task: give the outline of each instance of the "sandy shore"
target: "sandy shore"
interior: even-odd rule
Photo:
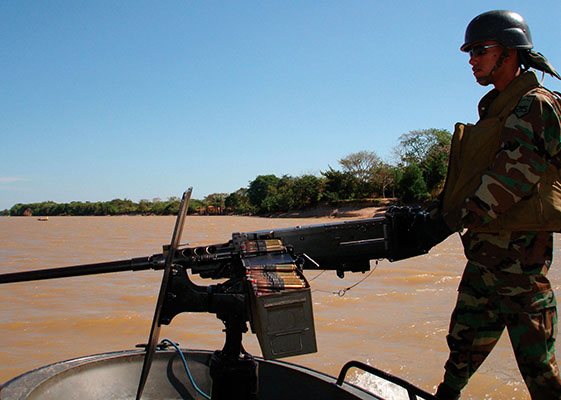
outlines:
[[[322,206],[307,210],[296,211],[273,215],[270,217],[287,218],[314,218],[318,217],[341,218],[349,219],[368,218],[375,216],[378,213],[382,213],[386,211],[389,205],[382,205],[384,206],[360,205],[336,206]]]

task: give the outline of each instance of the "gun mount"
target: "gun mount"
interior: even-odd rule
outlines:
[[[213,399],[232,398],[232,393],[238,393],[239,398],[257,398],[257,364],[242,347],[242,334],[248,331],[247,322],[257,335],[264,359],[273,359],[314,352],[316,347],[310,286],[303,274],[303,270],[335,270],[341,278],[345,272],[362,272],[370,270],[370,260],[383,259],[394,261],[427,253],[416,241],[412,227],[426,219],[427,215],[418,208],[392,207],[383,215],[370,218],[316,225],[250,232],[236,232],[228,242],[201,246],[180,245],[180,241],[192,189],[184,193],[170,246],[165,244],[162,253],[126,260],[6,274],[0,275],[0,284],[124,271],[154,270],[164,269],[163,277],[137,393],[137,400],[141,397],[158,342],[160,326],[170,324],[174,317],[183,312],[206,312],[214,314],[225,323],[226,341],[223,349],[214,353],[210,361]],[[204,278],[226,280],[220,283],[204,286],[193,283],[189,274],[196,274]]]

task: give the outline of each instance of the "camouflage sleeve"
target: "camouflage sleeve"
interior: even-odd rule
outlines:
[[[502,142],[499,150],[496,154],[491,168],[482,175],[480,186],[476,190],[474,195],[468,198],[459,209],[453,210],[446,219],[448,225],[459,230],[463,228],[475,228],[496,218],[530,193],[533,187],[537,184],[551,159],[558,154],[561,148],[560,137],[560,116],[556,114],[552,106],[542,94],[533,94],[524,96],[512,113],[507,117],[502,134]]]

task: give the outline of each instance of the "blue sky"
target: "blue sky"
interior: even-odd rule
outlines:
[[[522,14],[530,25],[535,46],[561,71],[561,4],[560,0],[528,1],[223,1],[29,1],[5,0],[0,3],[0,142],[0,210],[21,202],[105,201],[120,197],[135,200],[178,196],[191,185],[196,199],[217,192],[233,192],[262,174],[290,175],[317,174],[331,166],[337,168],[339,158],[361,150],[373,151],[389,161],[400,134],[431,127],[452,130],[455,122],[476,122],[476,103],[487,90],[474,83],[467,56],[459,51],[466,26],[475,15],[493,9],[512,9]],[[561,82],[546,75],[545,86],[561,92]]]

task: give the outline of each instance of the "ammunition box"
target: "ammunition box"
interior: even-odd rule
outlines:
[[[250,289],[251,325],[252,331],[256,333],[264,359],[274,359],[317,352],[317,349],[313,317],[311,291],[306,280],[306,288],[296,289],[291,289],[268,293],[260,293]]]

